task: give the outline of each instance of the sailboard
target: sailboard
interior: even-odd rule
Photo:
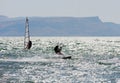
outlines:
[[[71,59],[73,57],[69,56],[66,56],[62,57],[62,59]]]
[[[73,57],[69,56],[64,56],[64,54],[60,53],[61,54],[58,53],[57,55],[61,56],[62,59],[71,59]]]
[[[29,21],[27,17],[26,18],[25,26],[25,30],[24,43],[24,49],[30,49],[32,47],[32,43],[30,39],[29,24]]]

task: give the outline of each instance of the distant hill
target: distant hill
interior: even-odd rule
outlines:
[[[111,22],[102,22],[99,18],[99,17],[67,17],[29,17],[29,22],[30,34],[33,36],[120,36],[120,24],[116,24]],[[24,17],[10,18],[9,18],[5,16],[0,16],[0,36],[24,36],[25,24],[25,19]]]

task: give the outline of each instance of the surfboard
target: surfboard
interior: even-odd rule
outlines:
[[[61,58],[63,59],[71,59],[71,56],[65,56],[63,57]]]
[[[59,54],[59,53],[55,56],[59,55],[58,58],[67,59],[71,59],[72,57],[70,55],[64,56],[64,54],[62,53]]]

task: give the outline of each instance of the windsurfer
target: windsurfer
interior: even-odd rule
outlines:
[[[32,45],[32,42],[30,40],[27,44],[27,47],[25,48],[30,49]]]

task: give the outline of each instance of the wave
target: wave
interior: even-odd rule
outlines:
[[[0,61],[5,62],[61,62],[62,60],[62,58],[58,57],[50,57],[52,58],[48,57],[44,58],[36,56],[34,57],[24,58],[26,57],[22,58],[12,59],[11,58],[9,59],[0,59]]]

